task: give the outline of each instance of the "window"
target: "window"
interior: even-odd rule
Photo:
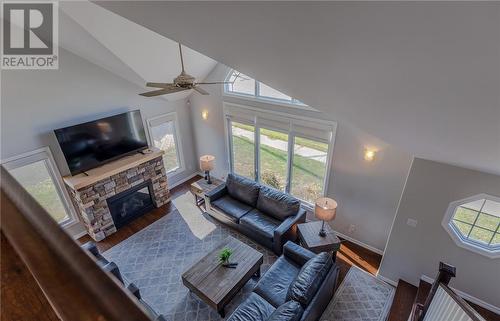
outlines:
[[[64,187],[62,180],[53,160],[52,154],[48,148],[44,148],[35,151],[14,157],[3,162],[3,165],[6,169],[23,187],[51,216],[54,220],[60,224],[65,225],[75,221],[68,196]]]
[[[302,200],[307,205],[312,205],[316,199],[326,194],[326,187],[328,183],[328,174],[336,126],[334,122],[313,119],[280,113],[264,111],[254,108],[228,103],[224,103],[224,112],[227,120],[228,136],[228,150],[230,154],[230,167],[232,172],[254,179],[260,183],[289,193]]]
[[[288,134],[278,131],[262,128],[260,128],[259,147],[259,181],[264,184],[270,186],[279,190],[286,191],[288,162]]]
[[[484,194],[480,194],[470,198],[451,203],[445,216],[443,223],[444,226],[458,245],[492,257],[500,257],[500,198]]]
[[[314,110],[314,109],[293,98],[254,79],[235,70],[232,70],[229,74],[226,81],[231,82],[225,85],[225,92],[228,93],[238,95],[244,97],[249,97],[264,100],[268,102],[283,103],[289,105],[295,105],[305,109]]]
[[[233,171],[238,174],[253,179],[255,178],[255,128],[254,126],[236,122],[232,122],[231,125],[232,157],[234,166]]]
[[[177,130],[177,118],[175,113],[170,113],[147,119],[148,133],[151,145],[164,151],[163,159],[166,172],[171,175],[180,172],[184,170],[182,155],[180,149],[179,136]]]
[[[323,184],[326,175],[328,148],[328,144],[320,141],[295,136],[292,170],[291,193],[301,199],[313,204],[315,200],[323,195]]]

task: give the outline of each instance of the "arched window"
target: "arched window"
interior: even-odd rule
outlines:
[[[500,198],[485,194],[480,194],[465,199],[452,202],[449,206],[443,222],[443,226],[448,232],[457,245],[487,256],[493,258],[500,257]]]
[[[269,102],[273,102],[289,104],[310,109],[310,107],[296,99],[291,97],[260,82],[250,77],[235,70],[233,70],[228,74],[227,81],[232,83],[225,85],[225,93],[227,93],[249,98],[260,99]]]

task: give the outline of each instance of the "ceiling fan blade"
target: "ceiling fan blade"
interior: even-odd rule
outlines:
[[[198,82],[200,83],[196,83],[196,85],[202,84],[203,85],[218,84],[231,84],[234,82]]]
[[[152,97],[161,95],[170,94],[177,92],[183,91],[185,90],[189,90],[188,88],[174,87],[176,88],[162,89],[138,94],[145,97]]]
[[[194,90],[203,95],[209,95],[209,93],[203,89],[199,87],[196,86],[192,88],[194,89]]]
[[[176,87],[175,84],[171,83],[161,83],[149,82],[145,84],[147,85],[145,86],[150,87],[163,88],[168,89],[166,88]]]

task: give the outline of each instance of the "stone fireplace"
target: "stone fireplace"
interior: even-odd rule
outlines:
[[[80,175],[63,178],[66,184],[77,212],[88,233],[94,240],[99,241],[113,233],[119,228],[134,219],[146,213],[155,207],[159,207],[167,203],[171,199],[167,184],[167,178],[160,151],[156,151],[148,155],[139,154],[127,157]]]

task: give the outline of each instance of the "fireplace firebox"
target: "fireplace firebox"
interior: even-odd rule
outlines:
[[[107,203],[116,228],[118,229],[133,220],[155,208],[153,201],[153,186],[151,181],[146,181],[121,193],[107,199]]]

